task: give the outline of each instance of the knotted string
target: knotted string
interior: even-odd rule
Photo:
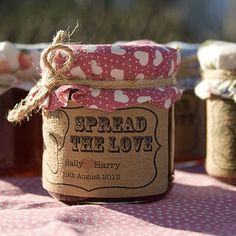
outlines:
[[[38,83],[32,88],[27,97],[18,104],[9,112],[7,117],[8,121],[17,123],[30,115],[36,108],[42,104],[51,92],[56,86],[56,80],[61,81],[64,79],[59,75],[61,75],[72,66],[74,62],[73,53],[72,49],[62,43],[68,38],[68,33],[64,31],[60,30],[54,38],[52,45],[47,48],[43,51],[41,56],[43,65],[47,68],[47,73],[43,74],[42,79],[38,81]],[[59,49],[62,50],[68,55],[67,62],[63,64],[61,68],[57,69],[53,68],[53,59],[55,55],[55,50]],[[35,96],[31,96],[35,93]]]

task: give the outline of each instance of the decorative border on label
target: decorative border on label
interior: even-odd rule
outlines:
[[[89,189],[87,189],[83,187],[77,185],[65,183],[55,183],[49,180],[45,174],[44,177],[47,181],[48,182],[53,185],[74,187],[81,189],[87,192],[91,192],[96,190],[112,188],[129,189],[138,189],[146,187],[153,183],[157,176],[158,171],[157,170],[156,160],[157,158],[157,154],[159,150],[162,146],[158,141],[156,136],[158,124],[159,121],[157,115],[151,110],[147,108],[139,107],[130,107],[126,108],[121,108],[116,110],[120,110],[139,109],[148,111],[152,113],[156,119],[156,122],[154,132],[154,138],[158,146],[154,154],[153,161],[154,166],[155,170],[154,176],[153,176],[152,180],[148,182],[148,183],[141,186],[136,187],[126,186],[106,186]],[[62,109],[66,110],[77,109],[85,108],[80,106],[81,107],[66,107]],[[69,126],[70,124],[68,119],[68,127],[64,137],[63,140],[65,140],[66,136],[67,133],[69,129]],[[64,111],[63,110],[63,114],[64,112],[69,120],[68,114]],[[60,150],[64,147],[62,146],[61,146]],[[66,142],[63,142],[63,146],[64,144]],[[57,159],[58,161],[58,156]]]

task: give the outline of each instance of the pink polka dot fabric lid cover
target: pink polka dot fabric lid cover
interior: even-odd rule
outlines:
[[[74,65],[69,72],[70,79],[76,78],[92,80],[138,80],[167,79],[173,76],[180,62],[180,55],[178,50],[172,48],[157,44],[151,41],[146,40],[142,41],[134,41],[125,43],[97,45],[66,45],[73,49],[75,58]],[[70,99],[77,104],[81,106],[109,111],[113,111],[116,109],[136,105],[147,102],[167,109],[181,97],[181,91],[173,85],[158,87],[134,89],[102,89],[92,88],[85,86],[65,85],[58,88],[52,92],[47,100],[43,103],[42,107],[52,111],[58,108],[67,106],[68,100]],[[66,59],[60,52],[55,59],[56,67],[62,66]]]

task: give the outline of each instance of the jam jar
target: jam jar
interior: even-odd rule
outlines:
[[[178,50],[145,40],[115,44],[92,45],[72,44],[61,44],[62,39],[67,35],[63,31],[59,31],[52,44],[42,52],[41,58],[42,72],[42,79],[33,90],[35,94],[29,94],[24,103],[8,114],[8,121],[19,121],[37,107],[42,108],[43,122],[43,140],[44,144],[43,161],[43,187],[53,196],[59,200],[71,204],[87,202],[140,202],[158,199],[165,195],[170,188],[174,176],[173,153],[174,146],[173,119],[174,103],[181,98],[181,90],[174,85],[173,79],[176,69],[180,63],[180,55]]]
[[[174,41],[167,44],[169,46],[179,49],[182,57],[181,64],[177,71],[176,76],[176,82],[177,86],[183,90],[183,94],[181,99],[175,105],[175,160],[177,164],[177,168],[180,166],[198,165],[204,163],[206,154],[206,102],[195,95],[194,90],[196,86],[200,81],[201,76],[200,71],[200,67],[197,55],[199,44],[193,44],[182,42]]]
[[[14,125],[8,122],[6,118],[8,111],[17,103],[27,95],[27,92],[21,89],[17,88],[11,88],[0,96],[0,108],[1,106],[0,115],[1,138],[0,147],[0,176],[24,176],[41,175],[42,157],[43,148],[42,129],[42,120],[41,115],[38,114],[33,117],[32,118],[31,122],[22,122],[21,125]]]
[[[231,184],[236,185],[236,128],[235,124],[236,118],[236,105],[235,101],[236,95],[236,72],[235,74],[236,64],[234,59],[236,55],[236,44],[234,43],[219,41],[208,41],[199,49],[198,56],[202,71],[202,80],[195,90],[197,95],[201,98],[206,100],[206,108],[207,106],[206,114],[207,138],[206,172],[210,175],[224,182]]]

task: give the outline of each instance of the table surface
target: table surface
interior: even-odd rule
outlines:
[[[16,178],[10,177],[0,179],[0,234],[2,236],[52,236],[73,236],[77,235],[102,236],[123,235],[127,236],[132,235],[138,236],[151,235],[218,235],[231,236],[236,235],[236,187],[222,183],[206,175],[202,167],[177,169],[175,182],[173,190],[162,200],[150,203],[140,204],[115,204],[93,205],[84,205],[68,206],[50,197],[47,193],[41,186],[41,177]]]

